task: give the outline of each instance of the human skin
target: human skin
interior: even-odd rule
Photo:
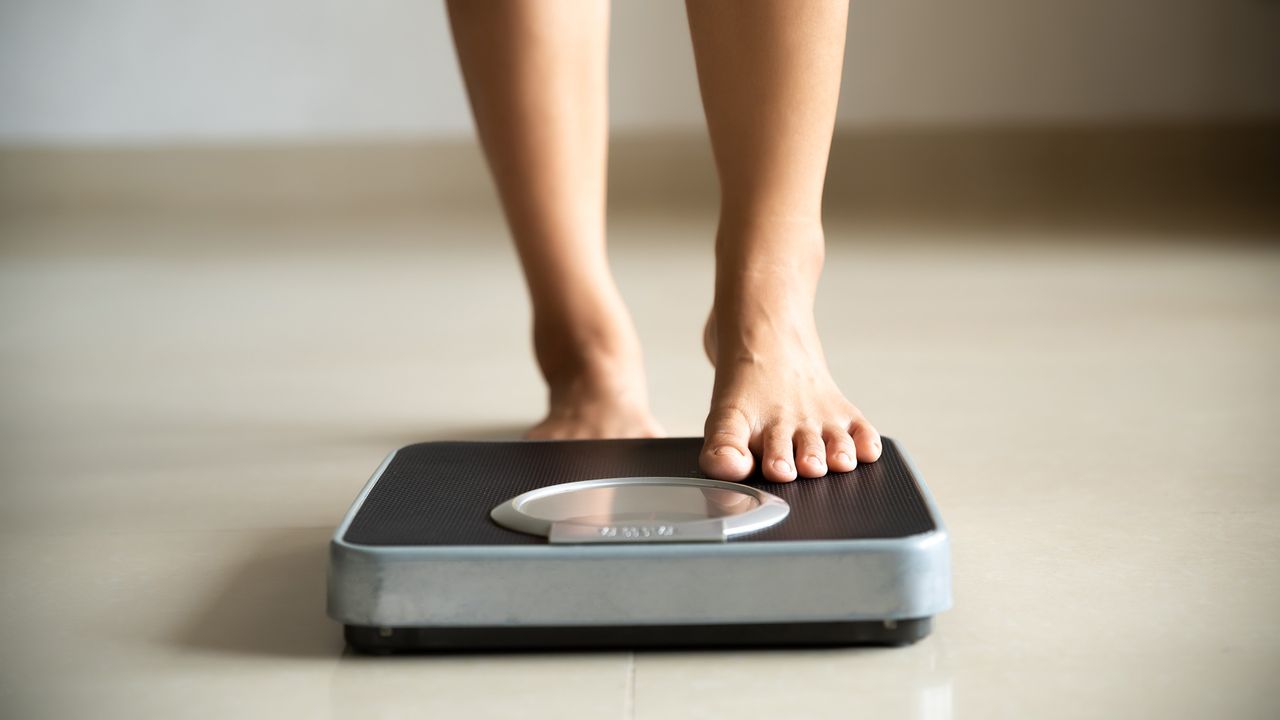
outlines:
[[[657,436],[663,431],[649,412],[645,375],[638,336],[611,273],[605,251],[608,3],[595,0],[507,0],[484,2],[450,0],[448,7],[454,40],[480,138],[519,255],[532,304],[535,355],[550,392],[548,416],[528,432],[530,438],[545,439]]]
[[[721,192],[717,238],[715,296],[703,340],[716,372],[699,465],[710,477],[740,481],[757,469],[773,482],[820,476],[878,459],[882,443],[875,429],[837,387],[829,372],[814,320],[814,302],[825,251],[820,205],[839,91],[848,0],[689,0],[687,7],[702,96]],[[533,305],[535,353],[549,388],[549,415],[528,433],[535,438],[638,437],[662,434],[649,411],[639,340],[607,266],[604,236],[608,5],[594,0],[505,0],[499,4],[451,0],[449,7],[455,41],[480,135],[523,266]]]

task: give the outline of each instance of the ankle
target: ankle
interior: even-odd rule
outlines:
[[[714,342],[716,356],[721,358],[770,356],[788,348],[816,349],[815,299],[824,259],[823,237],[820,223],[808,219],[772,218],[744,224],[722,222],[717,241],[717,266],[715,298],[708,342]]]
[[[595,386],[611,384],[641,373],[643,368],[638,346],[632,347],[628,344],[607,339],[596,343],[565,339],[562,335],[558,339],[535,339],[535,352],[541,373],[550,387],[584,384]]]
[[[643,365],[639,340],[629,317],[623,309],[604,309],[595,305],[587,312],[578,312],[571,316],[558,315],[549,317],[545,314],[535,316],[534,329],[535,354],[543,377],[552,388],[576,385],[606,386],[622,382],[635,383],[637,378],[643,379]]]
[[[747,292],[777,284],[810,292],[814,292],[825,261],[825,239],[820,221],[804,218],[772,217],[748,219],[723,219],[717,232],[716,249],[717,288]]]
[[[704,339],[711,362],[718,367],[725,363],[742,362],[753,364],[773,358],[794,356],[795,354],[816,355],[822,353],[814,318],[811,312],[797,309],[740,311],[735,308],[726,309],[724,304],[718,304],[712,311],[712,324]]]

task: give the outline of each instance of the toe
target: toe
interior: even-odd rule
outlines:
[[[833,472],[848,472],[854,469],[857,464],[855,444],[849,433],[844,429],[837,426],[829,426],[824,431],[824,437],[826,448],[828,465]]]
[[[823,477],[827,472],[827,465],[825,447],[821,435],[813,429],[801,428],[795,433],[793,440],[795,451],[796,469],[799,476],[812,478]]]
[[[877,431],[865,418],[859,417],[851,423],[850,430],[856,449],[857,460],[861,462],[874,462],[881,456],[882,444],[881,437]]]
[[[707,419],[704,436],[704,444],[700,457],[700,468],[711,478],[730,481],[741,481],[749,475],[753,466],[753,458],[749,446],[751,430],[743,413],[737,409],[730,408],[714,411]]]
[[[782,424],[775,424],[766,431],[763,438],[761,457],[761,464],[762,473],[766,479],[776,482],[790,482],[797,478],[794,459],[792,437],[794,433],[793,427],[789,427]]]

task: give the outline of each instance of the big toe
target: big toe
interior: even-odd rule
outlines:
[[[739,481],[744,479],[751,473],[754,461],[748,445],[750,437],[750,428],[741,414],[735,411],[712,413],[708,420],[705,432],[704,444],[699,460],[701,469],[711,478],[729,481]]]

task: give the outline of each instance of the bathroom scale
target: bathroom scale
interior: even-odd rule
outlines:
[[[362,652],[611,647],[904,645],[928,635],[933,616],[951,606],[949,539],[932,496],[902,449],[887,437],[879,461],[823,477],[776,484],[757,476],[736,484],[708,479],[697,467],[702,438],[419,443],[394,451],[373,474],[337,529],[330,546],[328,613],[345,626],[347,644]]]

